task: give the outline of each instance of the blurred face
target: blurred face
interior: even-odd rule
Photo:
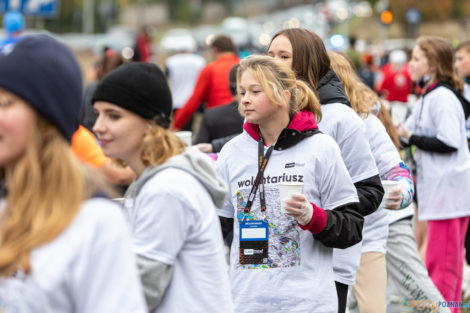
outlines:
[[[262,125],[266,122],[276,120],[277,116],[280,112],[282,107],[281,105],[277,105],[271,102],[262,86],[249,70],[247,70],[242,73],[239,87],[240,93],[240,103],[239,108],[241,113],[244,114],[247,122]]]
[[[13,166],[24,154],[31,136],[33,132],[33,128],[36,122],[36,113],[27,103],[13,94],[2,89],[0,89],[0,167],[8,168]]]
[[[465,77],[470,76],[470,52],[468,51],[464,48],[458,50],[455,55],[455,67],[457,74],[461,79],[465,79]]]
[[[428,63],[428,59],[426,57],[424,53],[419,46],[415,46],[413,50],[411,60],[409,64],[410,68],[411,78],[413,81],[418,82],[426,75],[430,75],[432,74]]]
[[[141,142],[147,133],[149,124],[147,120],[130,111],[108,102],[100,101],[94,102],[94,108],[97,118],[93,130],[100,141],[103,151],[108,157],[120,159],[130,165],[140,161]]]
[[[293,58],[293,50],[292,45],[288,38],[286,36],[280,35],[279,35],[272,41],[270,46],[268,50],[268,55],[274,58],[279,59],[286,63],[290,68],[292,68]]]

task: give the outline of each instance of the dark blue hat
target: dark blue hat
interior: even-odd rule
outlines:
[[[67,47],[50,36],[44,35],[33,35],[24,37],[18,41],[12,49],[5,52],[0,52],[0,87],[13,93],[24,100],[30,105],[42,116],[52,123],[65,137],[69,141],[79,125],[79,116],[82,92],[82,81],[80,68],[73,54]]]

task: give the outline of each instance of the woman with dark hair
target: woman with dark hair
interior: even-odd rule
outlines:
[[[343,159],[356,188],[360,202],[359,209],[360,214],[365,216],[376,211],[382,199],[384,193],[377,168],[369,146],[364,123],[349,106],[349,101],[337,76],[331,69],[328,55],[322,40],[318,35],[305,29],[295,28],[291,29],[285,29],[275,34],[268,49],[268,55],[282,60],[292,67],[298,78],[304,80],[317,92],[320,101],[323,118],[319,125],[320,129],[334,138],[340,147]],[[339,312],[345,312],[347,292],[348,285],[354,285],[356,271],[359,265],[360,259],[361,243],[344,250],[335,249],[334,253],[335,271],[335,277],[339,301]]]
[[[467,190],[470,185],[470,157],[467,143],[463,103],[458,99],[463,89],[463,82],[458,79],[453,70],[453,55],[450,43],[437,37],[419,37],[413,50],[410,66],[412,80],[419,83],[424,92],[405,124],[399,124],[398,133],[407,142],[416,146],[415,156],[417,165],[418,211],[420,220],[428,220],[428,242],[426,252],[425,263],[430,276],[446,301],[460,301],[461,297],[462,276],[464,256],[464,241],[470,213],[470,194]],[[452,312],[460,312],[460,308],[451,308]]]

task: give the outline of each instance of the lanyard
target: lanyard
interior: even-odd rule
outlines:
[[[264,143],[261,134],[259,134],[258,147],[258,173],[256,177],[248,198],[248,201],[244,209],[244,213],[249,213],[251,210],[251,208],[258,188],[261,184],[260,191],[261,210],[262,212],[266,211],[266,205],[264,187],[263,176],[267,163],[274,148],[274,145],[269,147],[265,156],[264,153]]]

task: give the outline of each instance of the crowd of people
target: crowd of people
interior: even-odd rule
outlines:
[[[73,54],[66,46],[46,34],[21,37],[0,52],[0,312],[207,312],[239,313],[269,312],[370,313],[403,312],[413,300],[425,302],[416,311],[438,306],[440,312],[460,312],[465,251],[470,256],[470,238],[466,237],[469,215],[470,158],[467,137],[470,112],[470,42],[462,42],[454,52],[450,43],[437,37],[418,37],[409,61],[403,50],[392,53],[380,83],[370,84],[356,67],[360,55],[327,50],[320,36],[301,27],[280,30],[272,38],[264,55],[251,55],[240,60],[230,38],[219,34],[210,45],[215,61],[208,63],[194,54],[195,46],[185,46],[161,68],[150,62],[124,62],[116,52],[106,48],[98,65],[98,79],[83,91],[81,70]],[[205,101],[204,115],[192,148],[183,142],[174,131],[195,128],[190,119]],[[416,242],[414,222],[418,219],[427,223],[427,238],[422,247]],[[411,112],[403,93],[411,94],[414,82],[419,98]],[[301,192],[281,197],[281,186],[301,186]],[[411,145],[415,166],[410,168],[401,151]],[[393,110],[402,113],[406,113],[396,121]],[[224,242],[230,247],[227,258]]]

